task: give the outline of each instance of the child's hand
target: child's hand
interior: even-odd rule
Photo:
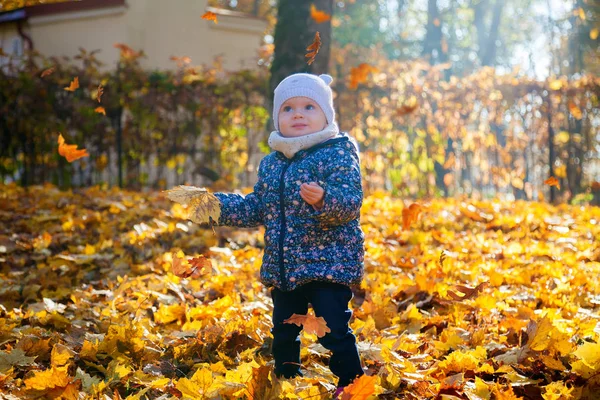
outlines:
[[[309,183],[303,183],[300,187],[300,196],[309,204],[314,206],[318,210],[323,207],[323,201],[325,190],[315,182],[311,182]]]

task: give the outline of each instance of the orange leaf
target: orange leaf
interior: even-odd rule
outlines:
[[[600,190],[600,182],[596,181],[595,181],[591,183],[591,186],[592,190]]]
[[[104,89],[102,85],[100,83],[97,90],[97,100],[100,104],[101,100],[101,96],[103,95],[104,91]]]
[[[329,21],[331,19],[331,15],[323,11],[317,9],[314,4],[311,4],[310,11],[311,18],[318,24]]]
[[[62,135],[63,134],[59,134],[58,142],[59,146],[58,151],[60,155],[66,158],[68,162],[74,161],[80,158],[89,156],[86,149],[82,149],[78,150],[76,145],[69,145],[65,144],[65,141]]]
[[[317,30],[314,40],[312,44],[305,49],[309,52],[304,56],[309,59],[308,60],[307,62],[309,66],[313,63],[315,58],[317,54],[320,49],[322,43],[320,38],[320,34]]]
[[[356,89],[359,83],[362,83],[366,82],[367,78],[370,73],[374,73],[380,71],[376,68],[366,63],[362,63],[357,67],[351,68],[350,75],[350,82],[349,89]]]
[[[356,379],[349,385],[343,391],[341,399],[344,400],[365,400],[375,393],[375,384],[377,380],[377,376],[369,376],[365,374]]]
[[[204,269],[208,269],[210,271],[212,267],[211,261],[203,256],[202,256],[188,260],[174,256],[172,264],[172,270],[173,274],[179,277],[184,278],[196,278],[200,277]]]
[[[306,315],[293,314],[290,318],[284,320],[284,323],[292,323],[298,326],[302,325],[304,330],[308,333],[314,333],[319,337],[323,337],[326,333],[331,332],[330,328],[328,327],[324,318],[322,317],[316,317],[310,314]]]
[[[582,119],[582,112],[580,108],[574,103],[571,101],[569,101],[568,106],[570,112],[573,116],[574,117],[579,120]]]
[[[48,68],[43,71],[40,76],[43,78],[50,75],[51,74],[55,71],[56,67],[53,66],[53,67]]]
[[[205,13],[204,13],[201,18],[205,20],[212,20],[216,24],[218,23],[217,19],[217,15],[214,13],[209,11]]]
[[[408,101],[400,106],[396,111],[396,115],[399,116],[403,116],[411,113],[415,111],[419,106],[418,102],[414,96],[412,96]]]
[[[178,66],[178,67],[182,67],[191,63],[191,58],[187,56],[179,57],[175,56],[171,56],[170,59],[171,60],[176,62]]]
[[[27,389],[44,390],[51,389],[57,387],[64,387],[68,385],[70,381],[70,378],[65,368],[59,368],[51,367],[53,368],[42,371],[36,371],[33,376],[24,380],[25,385]]]
[[[106,112],[104,107],[100,106],[94,109],[95,112],[100,113],[106,116]]]
[[[458,301],[466,300],[470,299],[474,297],[485,288],[488,284],[488,282],[483,282],[473,288],[467,286],[459,285],[456,286],[457,291],[464,294],[464,297],[452,291],[448,291],[447,293],[453,300]]]
[[[64,90],[68,91],[72,91],[72,92],[79,88],[79,82],[78,77],[75,77],[68,87],[65,87]]]
[[[409,207],[402,210],[403,224],[403,229],[408,229],[412,223],[417,221],[420,213],[421,213],[422,209],[420,205],[416,203],[412,203]]]
[[[560,184],[557,178],[553,176],[551,176],[551,177],[545,180],[544,183],[549,185],[550,186],[556,186],[559,191],[560,189]]]
[[[119,49],[120,51],[120,56],[126,59],[138,57],[141,53],[135,51],[128,46],[124,44],[120,43],[116,43],[115,42],[114,47]]]

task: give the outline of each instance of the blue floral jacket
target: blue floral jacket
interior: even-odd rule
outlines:
[[[350,285],[360,283],[364,274],[364,236],[359,223],[363,194],[358,153],[353,143],[345,136],[332,139],[297,153],[291,160],[279,152],[273,152],[263,158],[258,169],[258,179],[253,192],[247,195],[215,193],[221,204],[220,225],[239,227],[253,227],[265,224],[265,246],[260,275],[262,283],[269,287],[274,286],[284,291],[290,291],[303,284],[313,281],[327,281]],[[325,189],[324,206],[319,212],[300,197],[300,184],[315,181]]]

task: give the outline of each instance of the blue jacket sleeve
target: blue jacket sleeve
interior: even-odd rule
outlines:
[[[254,191],[246,195],[222,193],[214,193],[220,202],[221,210],[218,225],[237,227],[255,227],[263,223],[263,205],[262,201],[263,185],[263,180],[261,174],[261,168],[259,165],[258,180],[254,187]]]
[[[360,209],[362,205],[363,197],[363,193],[359,158],[353,146],[342,149],[334,149],[337,153],[331,164],[331,169],[323,182],[319,183],[325,188],[324,205],[321,210],[314,210],[313,216],[322,224],[326,226],[333,226],[342,225],[360,217]]]

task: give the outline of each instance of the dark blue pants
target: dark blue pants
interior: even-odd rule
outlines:
[[[348,324],[352,314],[348,304],[353,295],[351,289],[345,285],[335,283],[313,281],[286,293],[274,287],[271,293],[274,305],[273,314],[273,353],[275,361],[275,372],[277,376],[288,378],[303,375],[300,371],[300,332],[302,328],[296,325],[282,322],[295,314],[307,314],[309,302],[317,317],[323,317],[331,331],[323,337],[318,339],[319,343],[332,352],[329,363],[331,372],[339,377],[338,386],[345,386],[364,373],[361,364],[356,343],[356,339]]]

